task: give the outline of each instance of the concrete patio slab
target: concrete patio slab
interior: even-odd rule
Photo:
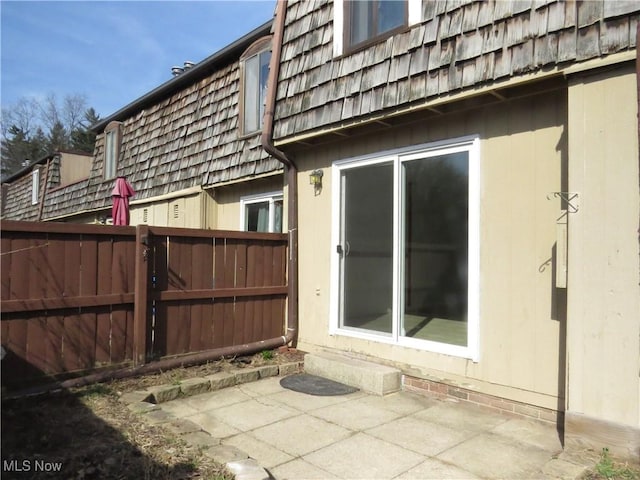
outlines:
[[[252,435],[261,441],[268,442],[275,447],[294,457],[298,457],[317,450],[349,436],[354,433],[345,428],[308,415],[298,415],[253,431]]]
[[[518,419],[511,419],[506,422],[499,425],[492,429],[493,433],[540,448],[554,454],[558,453],[562,451],[562,445],[555,426],[551,425],[544,425],[538,422],[532,420]]]
[[[494,478],[525,479],[540,478],[540,471],[548,461],[552,459],[550,454],[545,450],[515,442],[511,439],[487,433],[475,436],[443,452],[437,456],[438,460],[457,465],[464,465],[465,470],[484,478]]]
[[[271,445],[271,442],[267,442],[260,440],[249,434],[244,433],[229,437],[222,442],[222,444],[231,446],[251,452],[251,456],[262,466],[269,469],[288,462],[294,459],[292,455],[287,454]]]
[[[184,401],[177,401],[173,400],[162,405],[162,410],[172,414],[177,418],[184,417],[198,413],[199,411],[189,405]]]
[[[199,412],[203,412],[214,409],[246,401],[252,398],[237,388],[228,388],[209,393],[186,398],[182,400],[189,406]]]
[[[243,432],[252,430],[281,421],[298,412],[283,406],[266,405],[258,401],[247,401],[216,409],[212,414],[219,419],[224,419],[224,422]]]
[[[470,432],[451,428],[441,425],[424,421],[415,416],[409,416],[366,431],[368,434],[387,441],[405,449],[427,456],[434,456],[458,444],[468,438]]]
[[[424,460],[422,456],[364,433],[359,433],[346,439],[338,441],[320,450],[303,457],[307,462],[327,470],[340,478],[351,479],[391,479],[416,466]]]
[[[401,416],[400,414],[366,402],[366,398],[337,404],[321,408],[310,412],[311,415],[355,431],[368,429],[374,427],[387,423]]]
[[[195,423],[199,424],[202,428],[205,431],[215,438],[224,439],[240,433],[240,431],[222,421],[210,412],[204,412],[185,417]]]
[[[414,480],[418,479],[423,480],[475,480],[481,478],[454,465],[445,463],[433,458],[429,458],[417,466],[396,477],[399,480]]]
[[[239,386],[239,390],[253,398],[268,396],[277,393],[282,392],[282,388],[280,385],[280,377],[268,377],[261,381],[243,384]]]
[[[364,392],[357,392],[343,396],[313,396],[301,393],[281,388],[280,392],[269,396],[270,399],[277,402],[295,409],[301,412],[311,412],[320,408],[349,401],[367,396]]]
[[[439,404],[438,400],[414,393],[408,392],[397,392],[382,396],[365,395],[362,399],[362,403],[382,408],[403,415],[409,415],[430,408]]]
[[[274,478],[278,480],[298,480],[302,479],[309,480],[330,480],[343,478],[331,473],[323,469],[317,467],[302,459],[296,459],[269,470]]]
[[[456,402],[444,401],[404,391],[378,396],[359,391],[348,395],[321,397],[292,391],[281,387],[278,377],[270,377],[190,397],[183,397],[158,405],[159,410],[142,415],[151,423],[176,425],[176,419],[187,419],[189,428],[178,430],[181,437],[192,443],[208,447],[207,454],[224,463],[238,462],[239,480],[274,479],[399,479],[498,479],[523,480],[552,478],[574,480],[582,475],[586,466],[593,465],[598,458],[562,450],[554,424],[508,417]],[[196,426],[203,431],[189,433]]]
[[[489,414],[482,414],[480,407],[463,403],[447,401],[443,401],[432,407],[416,413],[416,417],[427,422],[432,422],[452,429],[479,432],[494,428],[503,423],[507,422],[509,418],[504,416]]]

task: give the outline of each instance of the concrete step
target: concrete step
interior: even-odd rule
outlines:
[[[347,355],[327,352],[306,353],[304,361],[304,369],[306,373],[323,377],[360,389],[366,392],[381,396],[401,390],[401,374],[400,370],[387,366],[355,358]]]

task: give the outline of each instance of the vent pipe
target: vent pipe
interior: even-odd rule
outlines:
[[[172,75],[175,77],[180,75],[184,72],[184,68],[179,66],[173,66],[171,69]]]

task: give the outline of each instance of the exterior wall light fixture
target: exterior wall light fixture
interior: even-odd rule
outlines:
[[[315,195],[319,195],[322,189],[322,183],[323,171],[319,169],[316,169],[311,172],[309,176],[310,180],[310,184],[313,185]]]
[[[317,188],[321,188],[322,187],[322,183],[323,171],[319,169],[316,170],[312,171],[310,174],[310,184],[315,186],[313,187]]]

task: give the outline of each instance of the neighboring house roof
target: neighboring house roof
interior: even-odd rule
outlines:
[[[6,176],[1,179],[1,184],[8,183],[12,183],[17,179],[32,171],[34,167],[38,165],[42,165],[46,164],[47,160],[53,159],[56,155],[65,154],[81,155],[85,156],[90,155],[85,152],[76,151],[72,150],[59,150],[54,152],[47,154],[36,160],[30,162],[21,169]]]
[[[292,1],[287,11],[275,113],[274,137],[276,141],[322,129],[330,125],[339,126],[354,124],[370,116],[382,114],[406,105],[427,106],[430,101],[461,91],[527,73],[597,58],[634,48],[640,3],[633,1],[558,2],[554,0],[522,1],[505,0],[480,2],[469,0],[421,2],[421,21],[406,30],[351,54],[335,56],[333,51],[334,29],[334,3],[330,1]]]
[[[2,218],[14,220],[33,221],[42,219],[43,211],[42,199],[46,198],[49,204],[52,196],[56,196],[56,192],[68,189],[77,189],[79,185],[85,185],[91,158],[89,154],[73,151],[58,151],[42,157],[2,180]],[[35,170],[39,170],[38,176],[34,178],[32,174]],[[34,191],[34,179],[38,179],[35,194]],[[33,194],[38,198],[34,203]]]

